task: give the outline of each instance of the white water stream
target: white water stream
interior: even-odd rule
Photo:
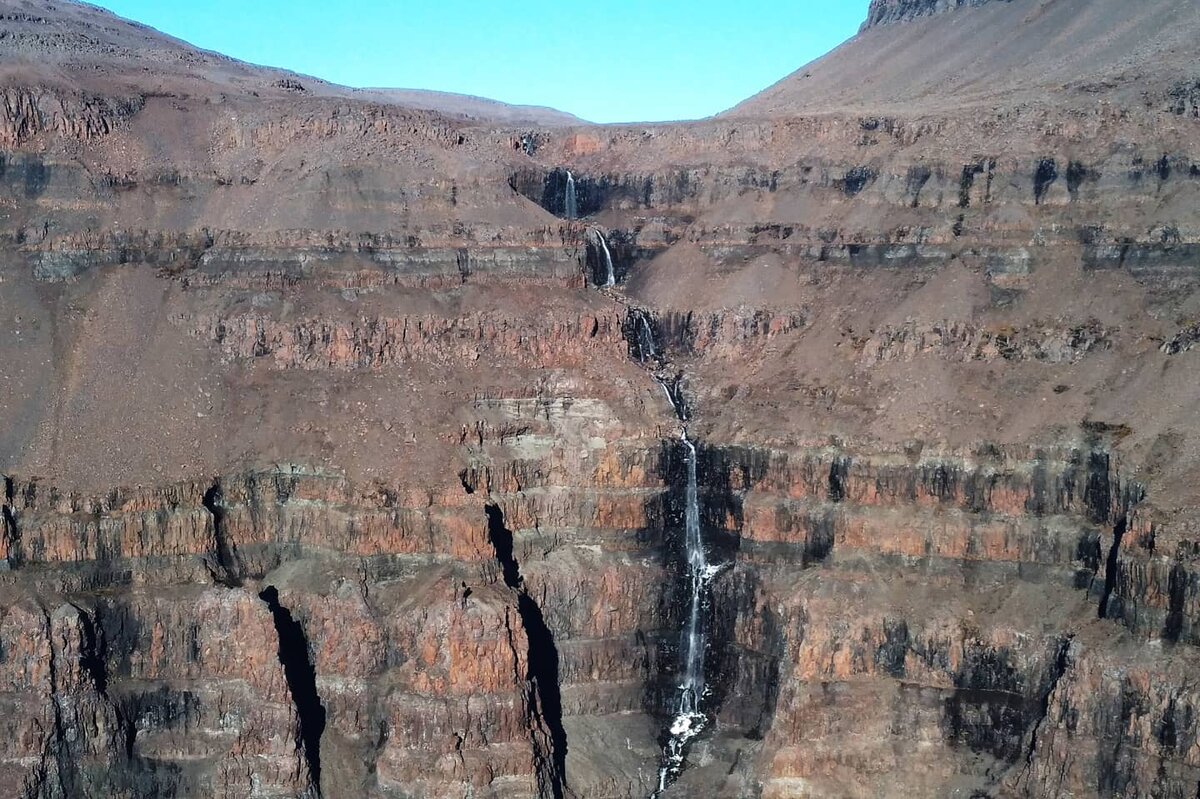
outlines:
[[[578,213],[576,185],[572,172],[568,171],[565,198],[565,215],[567,219],[578,219]]]

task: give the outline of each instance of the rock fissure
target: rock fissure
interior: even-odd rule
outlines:
[[[281,602],[277,587],[268,586],[258,595],[271,612],[278,639],[277,653],[297,715],[297,728],[295,732],[296,749],[304,758],[312,788],[318,798],[322,797],[321,780],[321,742],[326,726],[327,712],[318,692],[315,669],[308,639],[303,626]]]
[[[1105,563],[1105,578],[1098,610],[1099,619],[1108,619],[1111,611],[1110,605],[1117,586],[1118,571],[1120,567],[1120,560],[1121,546],[1128,529],[1128,515],[1122,515],[1118,520],[1112,531],[1112,543],[1107,555]]]
[[[42,786],[47,780],[57,784],[61,796],[72,796],[76,788],[78,774],[75,760],[68,748],[68,743],[75,737],[64,716],[64,705],[66,700],[62,692],[62,671],[53,615],[47,608],[42,610],[49,652],[47,672],[51,697],[53,733],[46,738],[40,770]],[[50,764],[51,760],[54,765],[52,770]]]
[[[227,511],[224,505],[224,495],[221,483],[218,479],[205,493],[202,500],[203,506],[211,515],[213,530],[213,547],[218,567],[221,571],[222,581],[229,587],[237,587],[243,584],[236,549],[229,541],[226,527]]]
[[[71,605],[78,612],[83,636],[80,664],[89,677],[97,693],[103,698],[108,699],[107,644],[99,609],[95,619],[79,606]]]
[[[1053,696],[1058,687],[1071,665],[1071,648],[1074,641],[1074,634],[1067,636],[1060,642],[1047,686],[1041,697],[1038,715],[1032,726],[1029,749],[1026,756],[1025,773],[1031,768],[1038,749],[1039,736],[1048,719]]]
[[[518,613],[527,641],[527,674],[523,677],[529,687],[527,698],[529,720],[537,726],[544,725],[550,751],[542,751],[535,739],[535,757],[538,761],[538,779],[544,795],[547,791],[556,799],[563,799],[568,790],[566,767],[568,744],[564,723],[559,668],[559,654],[554,634],[547,624],[541,607],[529,592],[514,551],[514,535],[507,525],[502,508],[492,502],[484,506],[488,524],[488,534],[506,586],[516,592]]]
[[[21,531],[15,509],[15,479],[11,476],[4,476],[4,493],[2,506],[0,506],[0,519],[3,523],[5,541],[8,552],[8,564],[10,568],[16,568],[21,565],[22,557]]]
[[[1168,611],[1164,624],[1163,637],[1167,642],[1178,643],[1182,637],[1186,619],[1185,608],[1188,592],[1189,574],[1187,568],[1181,563],[1177,562],[1173,566],[1170,573],[1168,587]]]

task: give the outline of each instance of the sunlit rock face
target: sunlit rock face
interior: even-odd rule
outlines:
[[[864,30],[877,26],[908,21],[965,7],[976,7],[991,2],[1012,2],[1012,0],[872,0],[868,10],[868,17],[863,26]]]
[[[1195,6],[1184,0],[873,2],[866,33],[727,114],[700,123],[593,127],[556,113],[423,95],[358,92],[221,59],[80,4],[0,1],[0,349],[0,794],[24,799],[589,797],[1195,797],[1200,783],[1200,558],[1197,335],[1200,172]]]

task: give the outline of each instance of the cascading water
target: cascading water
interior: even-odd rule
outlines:
[[[648,360],[656,359],[657,355],[653,332],[646,314],[639,312],[637,318],[637,326],[636,337],[639,362],[644,364]]]
[[[565,215],[567,219],[578,219],[578,212],[576,185],[575,180],[572,173],[568,169],[565,196]]]
[[[686,455],[686,485],[684,497],[684,543],[686,559],[688,598],[687,622],[681,634],[679,653],[680,680],[674,716],[668,729],[668,740],[664,746],[656,788],[650,799],[658,799],[682,772],[689,746],[710,724],[703,707],[707,692],[704,666],[708,640],[703,610],[710,598],[712,581],[722,568],[709,563],[702,536],[698,481],[698,452],[688,433],[689,412],[679,377],[672,379],[657,370],[653,377],[661,386],[681,424],[680,436]],[[644,365],[649,359],[659,361],[652,327],[646,315],[639,311],[635,330],[638,358]]]
[[[608,287],[612,287],[616,285],[614,266],[610,251],[603,233],[598,229],[594,230],[597,238],[599,251],[602,253],[606,267],[606,281],[604,285]]]
[[[682,635],[680,647],[682,674],[675,714],[669,729],[669,739],[664,748],[662,763],[659,770],[657,788],[651,799],[659,797],[682,771],[688,745],[708,727],[708,718],[701,709],[706,693],[704,662],[707,645],[707,634],[702,616],[702,609],[714,578],[721,569],[708,562],[701,533],[697,472],[697,451],[684,428],[681,438],[687,452],[687,485],[685,495],[685,544],[690,592],[688,620]]]
[[[669,353],[659,347],[655,337],[655,326],[647,311],[631,307],[624,331],[630,346],[630,356],[644,366],[661,388],[679,422],[681,448],[685,457],[686,479],[683,520],[684,571],[679,592],[687,601],[686,618],[679,641],[677,663],[679,680],[672,718],[666,732],[656,787],[649,799],[659,799],[682,774],[690,745],[711,726],[712,696],[705,669],[711,634],[709,612],[714,601],[713,581],[730,563],[712,564],[703,539],[698,481],[698,450],[690,435],[691,414],[684,388],[683,372],[671,372]]]

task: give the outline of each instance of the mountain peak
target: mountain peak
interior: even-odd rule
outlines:
[[[736,108],[734,115],[809,114],[836,111],[865,115],[974,114],[977,110],[1051,105],[1060,109],[1070,106],[1088,114],[1100,101],[1131,110],[1152,105],[1164,108],[1178,92],[1188,93],[1195,82],[1194,42],[1200,31],[1195,0],[880,0],[872,0],[864,32]]]

